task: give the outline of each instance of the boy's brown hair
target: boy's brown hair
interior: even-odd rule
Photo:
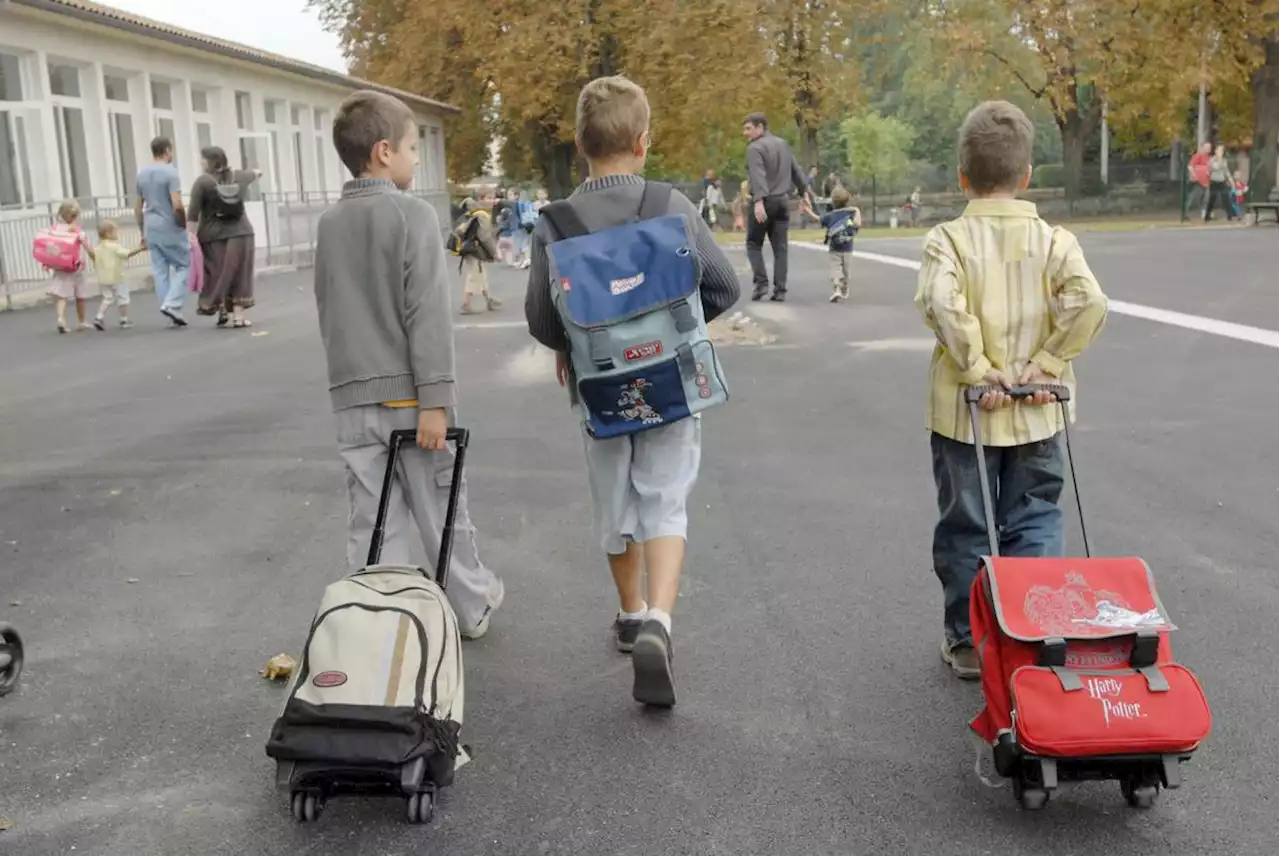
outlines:
[[[637,139],[649,129],[650,109],[644,90],[624,76],[599,77],[590,82],[581,90],[577,104],[576,133],[578,144],[584,156],[592,160],[633,153]]]
[[[118,225],[112,220],[103,220],[98,227],[98,234],[100,239],[105,240],[114,240],[118,234]]]
[[[848,206],[852,199],[850,192],[843,187],[835,187],[831,193],[831,203],[834,208],[842,208]]]
[[[959,168],[973,190],[979,194],[1017,190],[1031,164],[1034,135],[1034,126],[1022,110],[1007,101],[988,101],[978,105],[969,113],[960,129],[958,147]]]
[[[359,177],[371,165],[373,147],[382,140],[389,140],[393,151],[397,151],[410,126],[415,123],[412,111],[397,98],[370,90],[362,90],[354,93],[344,100],[338,109],[333,125],[333,143],[341,160],[353,176]]]

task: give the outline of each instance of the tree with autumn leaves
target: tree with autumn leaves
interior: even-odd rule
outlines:
[[[1231,116],[1253,114],[1252,140],[1264,182],[1275,183],[1275,0],[828,0],[582,0],[569,6],[524,0],[311,0],[341,39],[355,74],[455,103],[464,111],[449,122],[449,175],[462,181],[482,171],[492,137],[503,138],[502,167],[509,176],[542,180],[555,193],[565,193],[580,176],[573,143],[574,102],[582,85],[597,76],[622,72],[645,86],[653,109],[651,169],[662,174],[691,177],[741,158],[741,120],[748,111],[764,110],[775,130],[792,138],[803,165],[817,164],[821,129],[852,115],[865,114],[872,86],[889,84],[866,61],[869,43],[911,39],[918,47],[907,52],[916,66],[907,79],[960,79],[966,84],[952,96],[968,102],[1022,91],[1027,98],[1047,105],[1061,135],[1069,193],[1079,188],[1086,143],[1099,131],[1104,109],[1120,143],[1130,139],[1169,141],[1183,135],[1202,79]]]
[[[464,112],[449,122],[449,174],[458,180],[479,173],[486,162],[490,136],[504,138],[503,170],[517,177],[536,176],[557,193],[573,187],[575,163],[573,126],[576,97],[583,84],[597,76],[623,72],[646,87],[653,111],[653,163],[667,173],[693,175],[722,160],[724,150],[735,145],[745,113],[763,109],[781,129],[794,128],[803,160],[816,162],[818,125],[857,103],[856,66],[843,57],[855,19],[874,4],[849,0],[701,0],[697,4],[678,0],[586,0],[569,6],[522,0],[312,0],[329,27],[339,33],[355,74],[458,104]]]
[[[1074,198],[1079,188],[1086,142],[1098,134],[1104,111],[1119,140],[1157,139],[1165,142],[1179,138],[1187,126],[1202,81],[1218,102],[1227,102],[1244,90],[1252,94],[1253,133],[1236,129],[1234,140],[1251,139],[1256,183],[1265,192],[1276,184],[1276,0],[935,0],[927,5],[932,37],[944,45],[951,63],[994,80],[1002,79],[1050,105],[1062,137],[1067,193]]]

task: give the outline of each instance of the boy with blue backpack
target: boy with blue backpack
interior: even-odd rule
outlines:
[[[533,234],[525,316],[532,336],[557,353],[557,377],[581,418],[597,538],[607,557],[621,604],[613,625],[617,647],[633,658],[633,698],[644,704],[667,708],[675,704],[670,623],[683,567],[687,533],[687,500],[697,478],[701,449],[700,411],[723,403],[729,396],[705,324],[731,307],[740,296],[737,275],[689,199],[669,186],[640,178],[649,146],[649,106],[643,89],[623,76],[598,78],[582,88],[577,105],[576,142],[589,167],[589,178],[566,200],[545,206]]]
[[[829,248],[830,272],[833,288],[829,301],[833,303],[849,297],[849,282],[854,238],[863,223],[859,209],[851,205],[851,194],[844,187],[836,187],[831,194],[831,209],[821,216],[821,226],[825,231],[824,242]]]

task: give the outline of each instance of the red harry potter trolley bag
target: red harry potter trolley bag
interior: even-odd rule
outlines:
[[[1141,558],[1091,558],[1085,537],[1085,558],[1000,558],[976,403],[991,387],[974,387],[965,391],[973,426],[991,555],[984,560],[971,589],[970,616],[975,647],[980,659],[984,708],[970,726],[992,748],[995,771],[1012,781],[1014,797],[1028,810],[1042,809],[1060,781],[1117,780],[1129,805],[1149,809],[1161,789],[1180,785],[1179,767],[1210,733],[1211,714],[1198,681],[1190,671],[1173,660],[1169,636],[1175,628],[1158,597],[1151,571]],[[1049,386],[1062,407],[1068,462],[1083,526],[1084,522],[1069,442],[1066,387]],[[1022,399],[1045,387],[1022,387],[1012,392]]]

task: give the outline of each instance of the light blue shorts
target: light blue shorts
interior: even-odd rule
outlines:
[[[610,556],[625,553],[628,540],[638,543],[660,537],[687,537],[687,502],[698,476],[701,452],[701,419],[695,416],[676,423],[630,435],[602,440],[593,439],[584,430],[583,434],[593,506],[594,525],[599,544]]]

